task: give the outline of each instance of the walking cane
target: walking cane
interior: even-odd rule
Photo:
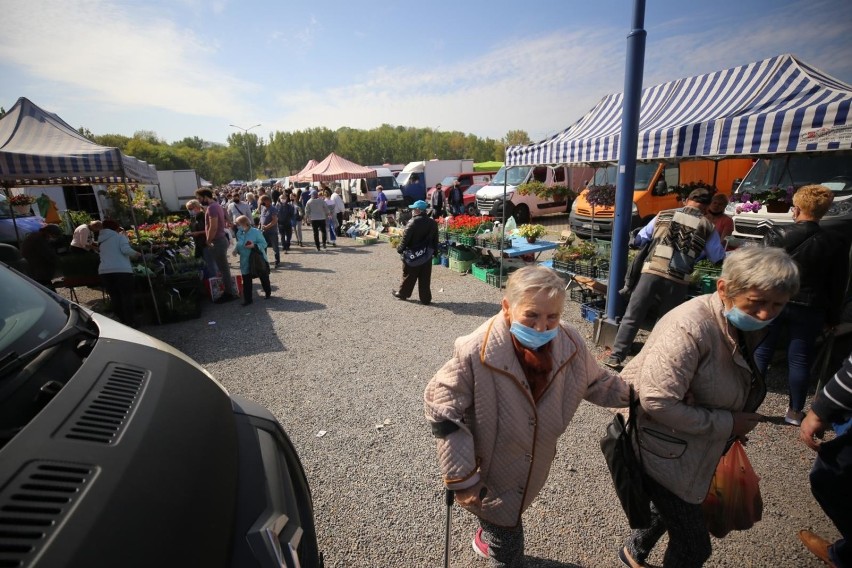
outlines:
[[[449,568],[450,543],[451,539],[450,533],[451,521],[452,507],[454,500],[454,491],[446,488],[445,493],[446,512],[445,529],[445,536],[444,565],[443,563],[444,568]]]

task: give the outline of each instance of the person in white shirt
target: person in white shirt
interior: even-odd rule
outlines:
[[[102,227],[101,221],[97,220],[89,223],[78,226],[74,231],[70,247],[70,252],[75,253],[83,253],[93,251],[97,251],[97,244],[94,233],[99,232]]]
[[[239,193],[237,192],[232,197],[232,201],[227,205],[226,210],[228,217],[228,219],[235,239],[237,234],[236,219],[241,216],[245,216],[251,219],[252,211],[250,205],[244,202],[241,202]]]

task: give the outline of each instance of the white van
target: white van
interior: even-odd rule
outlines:
[[[529,181],[536,180],[548,185],[565,185],[575,189],[584,186],[586,179],[592,176],[590,168],[570,168],[564,165],[557,166],[526,166],[502,167],[488,184],[476,193],[476,205],[481,215],[488,215],[497,200],[503,200],[505,183],[506,200],[513,204],[513,215],[519,224],[528,223],[531,218],[553,213],[570,213],[572,200],[568,199],[557,200],[543,199],[533,194],[521,195],[516,191],[518,186]]]
[[[388,168],[376,168],[377,177],[375,178],[350,180],[350,205],[352,199],[351,195],[355,195],[355,199],[359,202],[364,201],[375,203],[376,199],[376,186],[381,184],[384,194],[388,201],[388,206],[398,208],[404,205],[402,191],[396,179]]]
[[[774,187],[786,188],[790,186],[796,188],[812,184],[824,185],[836,194],[833,204],[820,223],[822,227],[837,230],[848,237],[852,235],[852,155],[848,152],[785,155],[758,159],[735,191],[725,212],[734,219],[734,232],[727,240],[732,247],[762,239],[773,225],[786,225],[794,223],[788,206],[784,211],[770,212],[763,206],[756,212],[736,211],[742,196],[747,193],[753,200],[760,199],[760,194]]]

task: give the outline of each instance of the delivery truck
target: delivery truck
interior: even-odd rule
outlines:
[[[411,202],[425,198],[427,191],[446,178],[464,172],[473,172],[473,159],[436,160],[409,162],[397,176],[397,180],[407,201]]]
[[[190,200],[195,198],[195,192],[200,186],[200,180],[197,173],[194,169],[188,169],[186,170],[158,170],[157,173],[164,206],[169,211],[179,211]]]

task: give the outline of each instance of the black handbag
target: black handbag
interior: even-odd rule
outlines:
[[[251,275],[254,277],[266,276],[270,273],[270,269],[269,265],[255,245],[251,250],[249,258],[249,266]]]
[[[636,425],[636,416],[639,403],[631,385],[630,390],[629,415],[626,423],[622,414],[617,413],[607,428],[606,434],[601,440],[601,448],[613,480],[614,487],[632,529],[649,528],[651,521],[650,500],[645,489],[641,452],[637,456],[633,449],[631,439],[635,439],[638,447],[638,431]]]

